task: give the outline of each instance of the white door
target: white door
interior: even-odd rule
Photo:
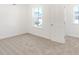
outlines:
[[[58,42],[63,43],[65,42],[64,35],[65,37],[65,33],[64,28],[65,28],[64,23],[64,5],[52,5],[51,8],[51,25],[50,23],[51,27],[51,40]]]

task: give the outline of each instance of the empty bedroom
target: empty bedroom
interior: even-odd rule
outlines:
[[[0,55],[78,55],[79,53],[79,5],[77,4],[0,4]]]

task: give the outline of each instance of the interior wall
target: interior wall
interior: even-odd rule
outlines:
[[[77,37],[79,37],[79,24],[74,24],[73,21],[73,7],[77,6],[74,4],[68,4],[70,5],[66,5],[65,10],[65,16],[66,28],[66,35]]]
[[[58,21],[57,21],[59,25],[59,20],[60,19],[64,20],[64,10],[63,8],[61,12],[61,9],[60,9],[59,8],[60,8],[57,4],[58,8],[57,9],[56,6],[52,4],[48,5],[49,4],[45,5],[42,5],[44,4],[40,5],[34,4],[36,5],[30,5],[29,8],[30,6],[29,10],[30,14],[29,12],[29,19],[30,17],[29,22],[29,33],[39,36],[49,39],[53,41],[60,42],[60,43],[64,43],[65,41],[65,39],[54,39],[53,35],[56,36],[53,34],[51,34],[56,32],[52,32],[55,30],[52,30],[51,25],[52,24],[54,20],[58,20]],[[39,6],[43,7],[44,13],[44,17],[43,15],[44,19],[43,17],[43,23],[42,28],[38,28],[34,27],[33,23],[32,14],[32,8],[38,7]],[[60,10],[60,11],[59,13],[63,13],[62,14],[61,16],[57,16],[60,15],[60,14],[55,15],[56,11],[56,10]],[[62,34],[64,37],[63,33]],[[61,7],[62,8],[64,6]],[[52,13],[52,14],[51,15],[51,13]],[[64,25],[63,24],[63,26],[64,26]],[[57,29],[58,29],[58,28],[57,27]],[[60,35],[60,34],[59,33],[59,35]]]
[[[51,7],[52,7],[52,11],[54,7],[50,6],[51,5],[36,5],[32,4],[34,5],[30,4],[32,5],[0,5],[0,39],[8,37],[17,35],[26,33],[30,33],[40,36],[50,39],[51,35],[51,29],[50,31],[51,27],[50,25],[51,21],[50,22],[51,17],[50,15],[51,11],[50,13]],[[65,5],[65,19],[66,29],[65,27],[66,30],[65,31],[66,35],[72,36],[79,37],[79,24],[75,24],[71,23],[73,22],[73,6],[76,6],[74,5]],[[44,11],[43,24],[42,28],[35,28],[33,25],[32,13],[32,9],[33,7],[37,7],[40,6],[44,7]]]
[[[4,38],[13,36],[21,34],[28,32],[28,30],[27,26],[28,24],[27,25],[28,18],[28,5],[13,5],[9,4],[11,5],[7,5],[3,4],[5,5],[0,5],[0,39],[3,39]]]
[[[41,4],[43,5],[38,4],[37,6],[37,4],[33,5],[35,4],[31,5],[33,4],[29,5],[30,9],[29,7],[29,19],[30,17],[29,22],[29,33],[39,36],[41,36],[49,39],[50,37],[50,18],[49,9],[50,11],[49,5],[45,5]],[[32,8],[38,7],[40,7],[38,6],[43,7],[43,13],[44,11],[43,15],[44,13],[43,18],[43,23],[42,28],[38,28],[34,27],[33,23],[32,12]]]

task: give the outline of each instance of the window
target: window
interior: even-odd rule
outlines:
[[[33,14],[34,26],[37,27],[41,27],[43,22],[42,17],[43,19],[43,12],[42,8],[33,8]]]
[[[73,15],[74,19],[73,23],[78,24],[79,24],[79,5],[78,5],[74,7],[73,12],[74,12]]]

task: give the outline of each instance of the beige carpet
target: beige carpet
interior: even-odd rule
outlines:
[[[47,39],[42,38],[29,34],[24,34],[26,35],[22,35],[14,37],[9,38],[1,40],[0,41],[0,55],[64,55],[64,54],[68,55],[75,54],[73,55],[78,54],[79,54],[79,39],[77,38],[72,37],[74,38],[71,37],[65,37],[66,39],[66,43],[64,44],[57,43]]]

